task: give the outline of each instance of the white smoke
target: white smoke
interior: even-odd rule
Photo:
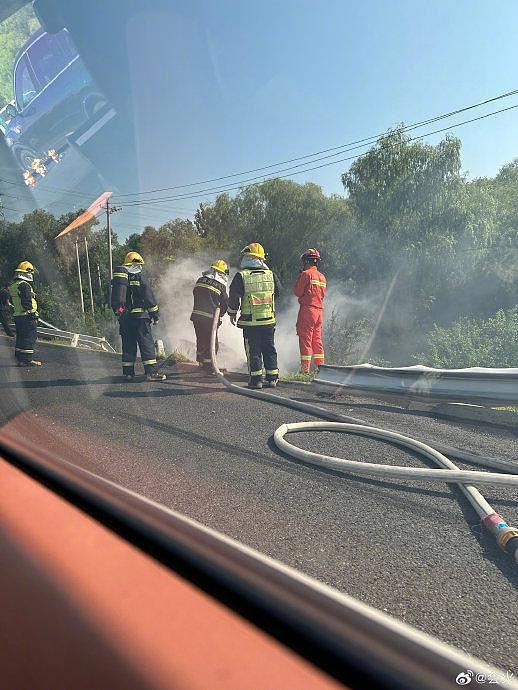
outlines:
[[[212,260],[199,254],[173,263],[161,277],[158,296],[162,317],[161,335],[164,339],[168,350],[178,349],[195,362],[196,356],[196,343],[194,329],[190,317],[193,305],[192,289],[199,276],[210,267]],[[281,310],[277,312],[277,321],[275,339],[281,374],[297,371],[300,365],[298,338],[296,332],[296,324],[299,306],[296,296],[291,295]],[[246,372],[246,359],[244,351],[242,330],[232,325],[226,314],[218,333],[220,348],[218,359],[219,365],[233,371]],[[331,286],[326,295],[324,313],[324,320],[335,308],[342,316],[361,306],[363,301],[355,299],[343,293],[339,286]],[[235,270],[230,275],[229,285],[234,274]]]
[[[196,255],[175,261],[165,272],[161,278],[158,290],[158,297],[163,320],[162,326],[167,350],[173,350],[177,349],[187,355],[192,361],[196,361],[196,339],[193,325],[190,319],[193,306],[193,296],[192,291],[196,281],[204,272],[210,268],[212,261],[200,255]],[[219,365],[233,371],[246,371],[246,360],[243,343],[242,331],[231,324],[228,316],[224,316],[218,334],[220,349],[218,360]]]

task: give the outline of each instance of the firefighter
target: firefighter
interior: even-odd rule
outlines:
[[[11,296],[8,288],[2,288],[0,291],[0,323],[6,335],[10,337],[14,337],[15,333],[11,327],[10,318],[12,311]]]
[[[211,337],[213,321],[215,310],[219,305],[221,317],[226,313],[228,306],[228,297],[227,292],[229,268],[226,262],[220,259],[214,262],[209,270],[205,271],[197,281],[193,290],[194,304],[190,319],[193,323],[196,336],[196,360],[203,368],[211,373],[214,372],[211,359]],[[216,334],[216,353],[218,350],[218,340]],[[222,324],[220,319],[218,326]]]
[[[159,309],[148,278],[142,271],[144,260],[139,253],[131,251],[126,254],[124,265],[117,267],[113,274],[111,296],[111,306],[119,321],[120,333],[122,340],[122,363],[123,375],[130,380],[136,375],[134,369],[138,346],[145,372],[148,381],[161,381],[166,379],[165,375],[157,372],[157,362],[153,337],[151,331],[151,321],[155,326],[159,321]]]
[[[324,363],[324,350],[322,340],[322,327],[323,305],[326,289],[326,277],[317,269],[321,258],[319,253],[316,249],[310,248],[301,257],[302,269],[293,289],[293,293],[297,296],[300,305],[296,328],[299,339],[299,344],[301,364],[301,372],[306,373],[310,371],[312,356],[316,370]]]
[[[13,308],[16,335],[15,346],[15,356],[18,366],[41,366],[41,361],[35,359],[35,346],[37,337],[38,307],[32,284],[36,270],[31,262],[24,260],[18,266],[15,272],[13,281],[9,286],[9,300]]]
[[[277,384],[278,376],[277,354],[274,342],[275,324],[275,299],[279,293],[279,282],[265,262],[265,251],[261,244],[253,243],[243,248],[239,272],[235,275],[230,287],[228,313],[232,324],[243,329],[244,342],[249,371],[249,388],[260,390],[263,386],[263,374],[266,373],[265,386],[274,388]],[[240,309],[239,320],[237,314]]]

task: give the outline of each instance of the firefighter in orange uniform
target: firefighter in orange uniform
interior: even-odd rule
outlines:
[[[293,288],[293,292],[297,297],[300,305],[296,328],[299,339],[299,344],[301,363],[301,372],[306,373],[310,371],[312,356],[316,370],[324,363],[324,352],[322,340],[323,305],[326,289],[326,278],[318,269],[318,265],[321,259],[319,252],[312,247],[301,256],[302,268],[299,277]]]

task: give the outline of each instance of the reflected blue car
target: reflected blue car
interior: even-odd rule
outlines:
[[[67,30],[63,29],[56,34],[49,34],[42,30],[35,32],[19,51],[15,59],[13,70],[15,106],[11,106],[11,118],[5,128],[5,138],[22,170],[29,171],[34,168],[33,160],[51,161],[67,146],[67,137],[94,117],[107,102],[96,87],[86,67],[82,61]]]

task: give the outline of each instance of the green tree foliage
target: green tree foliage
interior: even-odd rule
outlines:
[[[492,367],[516,367],[518,363],[518,307],[506,311],[501,309],[486,319],[465,317],[447,327],[435,326],[427,338],[426,351],[415,356],[415,361],[439,368]]]
[[[113,318],[107,308],[107,301],[109,281],[108,248],[106,230],[97,226],[95,220],[57,240],[56,236],[79,212],[67,214],[59,219],[40,209],[26,215],[20,223],[0,223],[0,273],[2,284],[8,283],[18,263],[26,259],[31,261],[38,269],[35,285],[42,318],[59,327],[95,334],[113,334]],[[87,279],[84,237],[88,240],[96,321],[81,313],[75,243],[77,239],[83,282],[83,297],[87,313],[91,307]],[[120,248],[115,236],[113,242],[115,252]],[[99,274],[102,280],[99,286]]]
[[[342,312],[328,308],[326,333],[328,351],[333,361],[352,362],[356,356],[371,361],[389,360],[395,364],[407,364],[415,352],[426,351],[427,362],[453,367],[486,362],[496,365],[513,361],[515,350],[504,351],[504,343],[514,333],[508,323],[516,304],[518,280],[518,159],[504,166],[495,178],[468,180],[461,170],[460,141],[449,136],[435,146],[411,140],[400,128],[384,136],[342,175],[346,196],[326,195],[318,185],[276,178],[241,189],[234,198],[222,193],[213,202],[200,204],[193,221],[177,218],[156,227],[149,225],[120,243],[113,237],[114,264],[122,263],[127,250],[140,251],[157,282],[166,264],[199,252],[238,265],[243,245],[259,240],[268,251],[270,265],[277,271],[288,295],[300,267],[300,256],[307,247],[316,246],[323,255],[322,266],[333,294],[347,295]],[[34,211],[18,223],[0,223],[0,271],[5,281],[18,261],[28,257],[40,266],[41,299],[58,326],[76,324],[80,316],[74,238],[79,238],[81,261],[84,270],[83,236],[88,238],[97,315],[104,314],[109,280],[107,230],[93,222],[55,243],[54,237],[77,213],[56,219],[43,211]],[[492,335],[496,343],[490,356],[478,341]],[[113,328],[110,314],[94,328]],[[86,306],[89,299],[86,283],[83,290]]]
[[[383,136],[370,151],[357,159],[342,178],[356,222],[356,234],[352,242],[352,276],[360,290],[377,283],[381,292],[395,279],[394,287],[373,346],[374,352],[405,361],[435,322],[447,323],[466,313],[488,313],[501,303],[501,286],[490,277],[491,265],[488,259],[496,240],[503,206],[491,186],[469,181],[461,174],[460,141],[449,136],[435,146],[412,140],[400,129]]]
[[[146,226],[140,238],[140,249],[147,263],[154,267],[155,271],[166,262],[174,261],[182,256],[195,253],[203,247],[203,240],[195,224],[189,220],[177,218],[164,224],[157,229],[151,226]]]
[[[31,2],[7,19],[0,23],[0,107],[13,99],[12,71],[16,54],[31,34],[39,28],[39,23],[34,14]]]
[[[283,282],[289,283],[296,278],[300,265],[300,255],[312,245],[322,248],[326,261],[326,270],[346,282],[350,273],[347,269],[349,252],[348,243],[353,234],[353,218],[348,200],[336,195],[326,196],[318,185],[311,183],[301,185],[291,180],[273,179],[262,183],[246,187],[233,200],[226,194],[222,194],[211,204],[201,204],[195,216],[195,222],[202,239],[203,247],[213,252],[229,257],[234,266],[239,263],[241,248],[251,242],[258,241],[263,244],[269,256],[268,260]]]
[[[225,193],[218,196],[216,200],[213,204],[200,204],[195,214],[194,221],[199,234],[204,240],[207,246],[213,247],[220,251],[233,246],[236,241],[236,232],[235,203],[228,194]]]

